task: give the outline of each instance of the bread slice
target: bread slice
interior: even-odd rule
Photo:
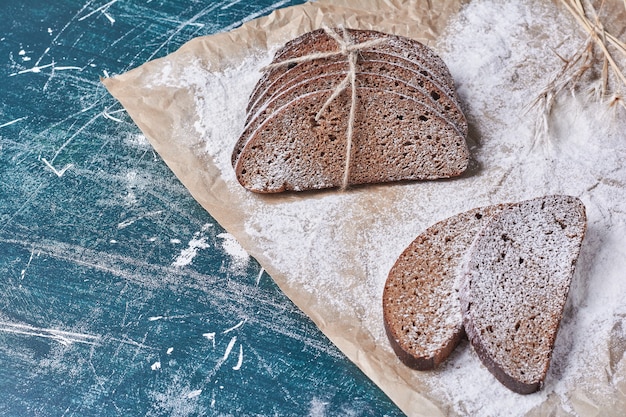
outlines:
[[[455,128],[465,137],[468,129],[466,120],[462,112],[451,102],[446,101],[442,96],[437,98],[441,100],[434,100],[431,93],[419,86],[420,81],[424,84],[423,79],[416,82],[418,86],[387,76],[377,74],[385,65],[381,63],[372,63],[366,68],[374,71],[369,73],[357,73],[357,85],[365,87],[397,92],[419,101],[432,109],[437,116],[453,123]],[[346,74],[341,72],[321,75],[298,83],[285,90],[270,101],[254,115],[246,126],[234,148],[231,161],[234,166],[243,148],[257,128],[279,108],[303,95],[313,92],[335,88],[345,78]],[[319,103],[320,110],[324,103]]]
[[[359,43],[374,40],[384,40],[381,44],[359,50],[359,62],[368,59],[366,54],[384,54],[392,60],[400,60],[408,65],[438,86],[449,99],[458,102],[453,80],[444,62],[429,48],[417,41],[408,38],[386,34],[374,31],[347,29],[353,43]],[[324,30],[320,29],[303,35],[289,42],[277,52],[272,63],[275,64],[290,59],[318,53],[333,52],[337,51],[339,46]],[[347,61],[346,56],[340,55],[299,63],[292,63],[266,70],[251,95],[247,111],[257,102],[258,96],[276,82],[279,90],[282,83],[278,80],[288,81],[290,77],[289,72],[298,71],[298,67],[323,66],[325,62]],[[338,29],[333,29],[342,37],[344,33]]]
[[[351,39],[355,44],[378,39],[385,39],[382,43],[358,52],[381,52],[395,55],[411,61],[420,68],[423,73],[441,86],[448,89],[447,94],[451,97],[456,97],[453,78],[443,60],[430,48],[416,40],[401,36],[393,35],[371,30],[346,29]],[[338,50],[337,42],[322,29],[317,29],[290,41],[282,48],[276,52],[273,62],[278,62],[319,52],[329,52]],[[272,77],[273,69],[264,75],[258,84],[263,84],[265,77]],[[331,28],[342,38],[343,30]],[[278,67],[278,73],[285,67]]]
[[[465,331],[479,358],[500,382],[517,393],[528,394],[541,388],[546,375],[574,269],[586,228],[585,207],[577,197],[554,195],[526,201],[503,208],[478,234],[468,254],[468,262],[460,290],[460,295]]]
[[[372,87],[381,82],[372,81],[372,76],[365,80],[366,76],[377,75],[386,77],[385,86],[390,88],[397,87],[400,93],[405,86],[410,86],[413,92],[407,92],[407,95],[413,95],[439,111],[447,119],[454,122],[460,131],[465,135],[467,134],[467,122],[458,103],[446,95],[441,88],[422,74],[410,68],[391,62],[371,59],[365,60],[358,61],[358,66],[356,78],[358,85]],[[348,70],[346,62],[336,62],[300,72],[292,72],[289,81],[285,80],[280,87],[271,88],[257,98],[257,103],[250,108],[247,122],[251,121],[263,106],[267,106],[274,98],[282,96],[284,91],[309,92],[314,87],[314,82],[322,77],[328,77],[333,74],[341,74],[341,79],[337,80],[335,85],[339,84]]]
[[[349,66],[346,58],[343,54],[326,58],[322,58],[304,62],[290,64],[275,70],[272,77],[265,79],[265,83],[259,83],[250,97],[247,112],[252,115],[255,108],[262,106],[267,98],[272,96],[294,84],[306,78],[311,78],[323,74],[340,71],[347,71]],[[432,90],[434,95],[441,96],[449,96],[451,90],[450,86],[442,86],[435,80],[424,74],[423,68],[405,57],[383,52],[377,52],[359,51],[357,66],[359,71],[372,71],[364,67],[369,62],[381,62],[412,71],[410,78],[424,80],[427,88]],[[392,76],[393,68],[384,70],[385,74]],[[458,105],[455,94],[447,99],[454,101]]]
[[[383,291],[383,316],[386,332],[392,348],[403,363],[412,368],[420,370],[432,370],[444,361],[459,343],[463,336],[463,320],[458,294],[458,278],[462,272],[462,267],[465,256],[478,232],[504,205],[496,205],[487,207],[476,208],[456,215],[434,224],[416,238],[401,254],[390,271]]]
[[[469,155],[464,137],[453,124],[437,115],[436,111],[410,97],[394,92],[362,87],[357,87],[358,110],[355,121],[348,184],[375,183],[404,180],[447,178],[461,174],[467,167]],[[259,126],[246,143],[236,161],[235,168],[237,179],[246,189],[262,193],[338,187],[342,186],[346,159],[347,141],[346,135],[350,95],[348,91],[344,91],[328,106],[320,119],[315,121],[315,115],[334,90],[323,90],[301,96],[277,110]]]

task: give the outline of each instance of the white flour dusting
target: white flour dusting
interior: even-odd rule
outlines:
[[[626,185],[626,135],[619,130],[619,121],[624,124],[624,113],[616,113],[606,105],[590,101],[583,93],[561,97],[550,119],[550,130],[540,143],[533,147],[535,110],[527,108],[562,63],[553,50],[564,56],[570,56],[582,39],[568,15],[556,9],[551,3],[534,1],[529,4],[513,2],[477,1],[468,5],[448,30],[448,35],[442,42],[443,55],[457,83],[461,100],[467,105],[467,116],[481,134],[474,154],[483,169],[502,172],[498,182],[489,186],[493,193],[513,200],[541,193],[564,193],[579,196],[587,206],[588,231],[570,293],[566,316],[562,322],[545,388],[542,392],[524,397],[500,391],[492,377],[467,350],[462,350],[438,372],[439,379],[432,386],[450,399],[455,412],[462,414],[498,416],[523,414],[556,393],[563,408],[575,414],[584,415],[583,409],[571,394],[578,386],[593,389],[605,377],[605,351],[611,342],[608,336],[617,314],[623,314],[626,308],[626,286],[621,276],[626,267],[624,248]],[[621,253],[612,259],[605,258],[607,251]],[[571,28],[573,33],[560,33]]]
[[[232,149],[243,126],[248,95],[260,76],[258,69],[270,62],[273,51],[249,57],[239,66],[216,74],[192,62],[182,75],[172,75],[167,65],[153,83],[193,89],[197,112],[196,133],[207,139],[205,150],[212,158],[233,196],[245,206],[245,234],[254,244],[260,258],[286,277],[283,286],[324,309],[323,316],[360,323],[364,338],[385,349],[390,350],[382,325],[380,299],[388,271],[404,248],[425,228],[446,217],[471,208],[500,202],[517,201],[553,193],[571,194],[580,197],[587,207],[588,227],[545,386],[540,393],[520,397],[503,387],[482,365],[467,343],[462,344],[438,371],[412,375],[430,390],[427,394],[446,414],[480,416],[523,416],[546,401],[573,414],[584,415],[585,398],[592,404],[615,395],[615,372],[622,358],[611,349],[615,325],[626,318],[626,205],[626,135],[618,128],[625,123],[626,113],[589,100],[583,93],[562,96],[553,110],[549,132],[536,143],[534,128],[538,110],[528,107],[563,63],[554,51],[568,57],[584,38],[567,14],[548,1],[508,2],[477,0],[468,4],[451,24],[446,34],[435,47],[451,70],[471,128],[469,141],[474,161],[470,174],[456,180],[367,187],[343,193],[331,191],[295,196],[276,203],[247,193],[236,181],[230,160]],[[173,263],[186,266],[207,242],[198,235]],[[224,248],[235,260],[248,261],[230,235],[224,235]],[[608,354],[614,363],[607,371]],[[588,396],[576,398],[580,389]]]
[[[237,241],[234,236],[228,233],[222,233],[217,235],[217,237],[223,239],[222,245],[225,252],[231,256],[231,261],[230,270],[235,273],[244,273],[250,261],[250,256],[241,246]]]
[[[191,264],[193,260],[197,255],[200,249],[205,249],[209,248],[209,244],[207,242],[207,236],[204,235],[204,233],[211,225],[209,224],[205,224],[200,232],[196,232],[193,237],[189,242],[187,248],[183,249],[172,263],[172,266],[177,267],[183,267]]]

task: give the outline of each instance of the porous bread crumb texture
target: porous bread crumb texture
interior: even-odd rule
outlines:
[[[415,98],[427,106],[432,107],[437,116],[453,123],[462,135],[467,135],[467,123],[463,114],[456,103],[450,100],[438,89],[423,79],[414,80],[410,72],[400,74],[400,78],[384,75],[385,69],[389,69],[389,64],[364,63],[357,74],[356,79],[357,86],[392,91]],[[269,98],[263,107],[255,114],[251,116],[240,138],[247,138],[255,131],[257,127],[277,110],[302,95],[313,92],[335,88],[346,76],[347,72],[332,73],[326,72],[321,74],[314,75],[278,92],[274,97]],[[236,159],[245,142],[241,141],[236,144],[234,154]],[[360,71],[369,69],[370,72]]]
[[[325,73],[341,71],[347,71],[349,66],[344,55],[337,55],[326,58],[321,58],[310,61],[289,64],[282,68],[277,68],[267,71],[250,96],[247,112],[252,114],[270,97],[288,87],[303,80],[307,76],[313,76]],[[455,90],[448,85],[452,82],[445,77],[433,74],[425,67],[401,55],[399,51],[371,52],[363,50],[359,52],[359,70],[363,71],[368,62],[384,62],[413,72],[422,79],[426,80],[434,86],[426,88],[441,90],[438,94],[452,97],[452,101],[458,101]]]
[[[463,134],[467,136],[467,122],[457,102],[449,98],[440,87],[422,74],[409,68],[387,61],[365,59],[359,62],[356,78],[357,85],[368,87],[375,87],[384,89],[397,88],[398,92],[418,98],[439,111],[440,115],[453,122]],[[331,82],[330,86],[336,86],[347,74],[348,66],[345,60],[324,66],[313,67],[300,73],[294,73],[278,87],[273,89],[268,89],[266,94],[262,94],[259,98],[257,104],[250,108],[246,124],[256,118],[258,119],[294,96],[294,94],[310,92],[321,88],[318,83]],[[298,64],[298,67],[303,67],[309,63]]]
[[[416,238],[402,253],[389,273],[383,292],[383,316],[385,328],[391,345],[399,358],[409,367],[420,370],[429,370],[436,367],[447,358],[463,337],[463,322],[458,293],[458,278],[465,255],[480,228],[496,213],[504,206],[498,205],[478,208],[450,217],[430,227]]]
[[[340,187],[350,185],[408,180],[427,180],[459,176],[467,167],[469,156],[466,141],[467,123],[458,103],[452,79],[444,63],[430,49],[416,41],[372,31],[349,30],[353,43],[382,38],[385,42],[371,47],[357,59],[355,101],[351,101],[352,87],[348,86],[318,115],[327,99],[347,77],[347,59],[346,55],[271,68],[258,83],[249,103],[246,125],[235,146],[231,158],[239,182],[249,190],[262,193]],[[290,42],[275,55],[274,62],[318,52],[338,51],[340,45],[323,30],[317,30]],[[348,137],[348,123],[351,107],[355,114],[351,128],[352,134]]]
[[[527,394],[538,390],[542,385],[548,369],[554,344],[574,269],[586,228],[585,208],[578,198],[567,196],[548,196],[523,202],[503,209],[478,235],[469,252],[466,274],[462,281],[460,296],[466,332],[479,357],[490,371],[506,386],[516,392]]]
[[[350,184],[378,183],[388,181],[433,179],[460,175],[466,168],[469,157],[464,136],[460,134],[453,124],[437,116],[435,112],[412,98],[394,92],[357,87],[358,112],[353,137],[353,152],[349,180]],[[327,90],[306,94],[283,108],[259,126],[240,154],[235,169],[239,181],[248,189],[259,192],[276,192],[301,189],[303,183],[307,189],[337,187],[341,185],[346,155],[346,132],[349,108],[349,94],[345,90],[328,106],[320,119],[314,120],[320,106],[333,91]]]
[[[273,117],[258,127],[255,137],[248,142],[242,151],[235,168],[238,179],[248,189],[261,192],[267,190],[278,192],[288,190],[299,190],[298,182],[305,177],[312,188],[328,188],[340,183],[342,174],[338,171],[314,169],[324,163],[330,167],[341,166],[344,162],[345,155],[335,143],[341,138],[345,141],[345,131],[347,127],[347,117],[338,117],[316,121],[315,117],[320,103],[326,100],[332,94],[331,90],[320,91],[298,98],[299,111],[280,110],[280,117]],[[311,133],[306,142],[297,137],[301,129],[307,129]],[[347,104],[346,94],[342,94],[337,100],[336,105]]]
[[[456,98],[456,94],[452,77],[444,61],[427,46],[413,39],[369,30],[362,30],[346,29],[348,34],[355,43],[360,43],[385,37],[386,42],[370,47],[366,51],[391,53],[402,57],[413,62],[429,74],[429,77],[438,80],[440,85],[450,88],[448,93]],[[337,43],[322,28],[307,33],[296,39],[289,42],[275,54],[274,60],[278,62],[316,52],[337,51]],[[341,30],[335,30],[339,35],[343,36]]]

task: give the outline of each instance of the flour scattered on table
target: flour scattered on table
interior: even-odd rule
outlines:
[[[200,389],[196,390],[194,390],[190,392],[185,395],[186,398],[191,399],[199,396],[202,394],[202,390]]]
[[[150,144],[145,135],[136,133],[127,133],[125,136],[125,142],[129,145],[136,148],[149,150],[151,148]]]
[[[237,241],[234,236],[228,233],[222,233],[217,235],[217,237],[223,239],[222,246],[224,250],[231,258],[231,262],[228,267],[231,272],[238,273],[244,273],[250,261],[250,256]]]
[[[215,348],[216,344],[215,338],[216,334],[215,332],[206,332],[208,333],[203,333],[202,336],[204,337],[212,343],[213,348]]]
[[[308,417],[322,417],[327,415],[328,402],[318,398],[313,398],[310,402],[310,407]]]
[[[188,243],[188,247],[182,250],[172,264],[172,266],[177,267],[182,267],[191,264],[193,260],[197,255],[200,249],[205,249],[209,248],[209,244],[207,242],[207,236],[205,236],[205,232],[213,225],[210,224],[205,224],[200,232],[196,232],[193,237]]]

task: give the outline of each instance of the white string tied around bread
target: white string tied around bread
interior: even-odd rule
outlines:
[[[345,28],[341,28],[343,37],[341,37],[333,30],[327,27],[323,27],[324,31],[339,45],[339,50],[330,52],[320,52],[289,59],[276,63],[271,64],[263,68],[263,70],[278,68],[287,65],[313,61],[319,59],[323,59],[341,55],[345,55],[349,64],[349,68],[345,78],[340,82],[315,116],[315,120],[319,121],[323,113],[331,103],[350,85],[351,91],[351,96],[350,109],[346,134],[346,159],[344,167],[341,190],[347,189],[349,179],[352,150],[353,134],[357,100],[356,81],[356,67],[359,51],[375,46],[385,41],[385,39],[376,39],[367,41],[360,43],[354,43],[348,32]]]

